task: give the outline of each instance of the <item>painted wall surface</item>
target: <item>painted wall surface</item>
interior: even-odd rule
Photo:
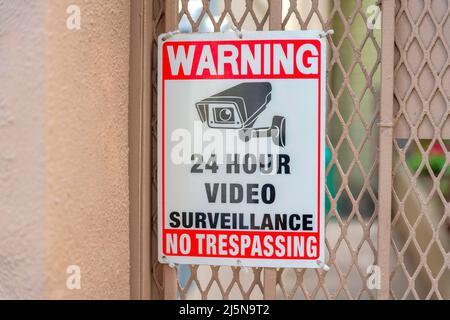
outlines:
[[[0,298],[128,299],[130,295],[129,282],[128,136],[128,96],[130,1],[126,0],[88,0],[70,1],[64,0],[18,1],[0,0],[0,226]],[[81,30],[69,30],[66,26],[68,5],[77,4],[81,10]],[[81,290],[69,290],[66,286],[68,265],[78,265],[81,269]]]
[[[51,298],[104,298],[129,299],[128,142],[128,91],[130,2],[125,0],[110,0],[106,1],[90,0],[76,1],[81,10],[81,29],[77,31],[68,30],[65,23],[69,15],[65,12],[74,0],[50,0],[48,4],[47,18],[45,130],[46,196],[45,208],[46,216],[46,295]],[[81,290],[67,290],[66,285],[66,268],[70,265],[78,265],[81,269]]]
[[[40,298],[43,293],[44,233],[44,145],[43,141],[44,95],[43,89],[44,83],[44,6],[33,1],[20,1],[0,0],[0,299]]]

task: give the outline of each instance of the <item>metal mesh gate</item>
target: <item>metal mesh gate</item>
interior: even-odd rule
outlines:
[[[220,267],[208,266],[179,266],[175,269],[157,263],[156,148],[152,148],[151,165],[151,276],[152,298],[235,299],[271,298],[290,299],[346,299],[399,298],[450,298],[449,289],[449,196],[442,188],[447,172],[449,143],[441,134],[448,118],[450,81],[449,56],[449,1],[401,1],[385,0],[378,3],[372,0],[221,0],[153,0],[152,110],[151,115],[152,142],[156,147],[156,104],[157,36],[163,32],[181,28],[195,31],[219,31],[227,25],[233,25],[242,30],[334,29],[334,34],[328,37],[327,134],[326,240],[328,272],[322,270]],[[370,289],[367,282],[373,264],[380,266],[382,290]],[[441,171],[434,171],[430,156],[437,144],[443,150],[444,160]],[[425,39],[420,32],[421,26],[435,30]],[[410,154],[419,154],[419,160],[412,164]],[[429,231],[423,240],[418,228]],[[383,45],[380,24],[381,15],[383,19]],[[431,110],[438,110],[439,117],[435,119]],[[395,69],[395,100],[393,73]],[[421,131],[431,133],[426,138]],[[424,55],[416,62],[418,53]],[[394,40],[394,26],[397,32]]]
[[[449,256],[450,246],[449,185],[448,152],[450,148],[449,120],[450,78],[449,56],[450,52],[450,1],[404,1],[397,1],[396,10],[395,67],[394,114],[395,125],[393,149],[393,192],[392,196],[393,216],[392,225],[391,296],[397,299],[450,299],[450,261]]]

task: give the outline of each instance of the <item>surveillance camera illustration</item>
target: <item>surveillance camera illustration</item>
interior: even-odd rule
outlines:
[[[201,120],[211,128],[239,130],[239,137],[246,142],[253,138],[267,138],[271,137],[274,144],[283,147],[286,145],[286,122],[285,117],[277,115],[273,117],[271,126],[267,127],[253,128],[254,124],[260,114],[264,111],[271,100],[272,86],[269,82],[245,82],[213,95],[196,103],[196,107]]]

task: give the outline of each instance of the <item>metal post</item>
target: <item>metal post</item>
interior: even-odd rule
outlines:
[[[151,58],[152,54],[151,37],[153,29],[152,16],[152,0],[136,0],[131,3],[131,27],[130,50],[130,76],[129,99],[129,186],[130,200],[130,254],[131,266],[130,275],[131,299],[150,299],[152,293],[151,278],[151,256],[150,185],[150,169],[148,165],[150,161],[151,140],[150,136],[151,90]]]
[[[177,273],[176,268],[173,268],[166,264],[162,267],[164,268],[163,273],[164,295],[164,300],[175,300],[177,296]],[[165,3],[165,12],[164,10],[165,18],[165,32],[173,31],[177,29],[178,21],[178,1],[172,0],[166,0]]]
[[[389,262],[391,239],[391,207],[392,185],[392,157],[393,135],[393,110],[394,94],[393,90],[394,86],[394,43],[395,11],[395,0],[382,0],[382,38],[381,61],[381,94],[380,117],[379,148],[379,171],[378,194],[379,200],[378,223],[378,263],[381,273],[381,286],[377,294],[378,299],[389,299],[390,293],[390,277]]]

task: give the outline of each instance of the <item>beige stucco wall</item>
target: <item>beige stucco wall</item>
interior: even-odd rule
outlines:
[[[0,214],[0,298],[106,298],[128,299],[129,293],[128,126],[128,96],[130,0],[62,0],[18,1],[0,0],[0,58],[1,62],[0,85]],[[77,264],[81,269],[81,290],[66,289],[66,267]],[[81,8],[81,30],[70,31],[66,28],[67,7],[74,4]]]
[[[45,8],[32,1],[27,2],[20,1],[0,0],[0,298],[9,299],[26,298],[39,298],[43,295],[44,233],[44,145],[43,141],[44,95],[43,89],[44,79],[44,26]]]
[[[66,29],[67,8],[74,0],[50,0],[47,11],[46,82],[45,134],[46,168],[46,199],[45,203],[46,219],[46,294],[52,298],[129,298],[128,167],[128,88],[130,4],[125,0],[83,0],[76,3],[81,8],[81,28],[78,32]],[[65,272],[68,265],[79,265],[82,273],[82,290],[67,290],[65,284],[67,276]]]

